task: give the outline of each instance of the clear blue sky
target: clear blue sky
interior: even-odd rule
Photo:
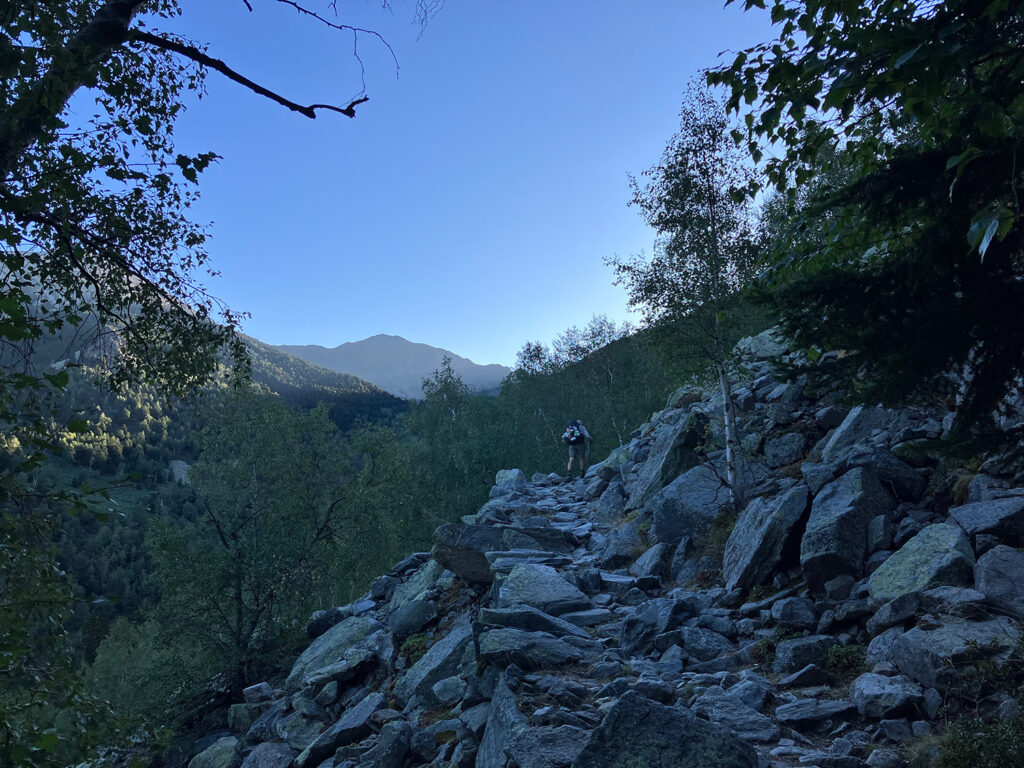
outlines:
[[[445,348],[480,363],[510,363],[526,340],[550,341],[558,332],[603,313],[620,322],[627,317],[625,294],[601,260],[651,250],[653,235],[628,203],[627,172],[637,174],[656,161],[675,128],[683,85],[702,68],[715,64],[720,53],[769,39],[768,19],[715,0],[558,0],[449,0],[422,35],[412,23],[412,5],[397,0],[391,12],[376,2],[338,3],[342,21],[379,30],[392,45],[400,63],[400,74],[385,47],[367,35],[359,39],[370,99],[352,120],[325,112],[311,122],[210,72],[207,96],[191,106],[177,128],[180,149],[217,152],[224,158],[202,176],[197,220],[211,222],[213,265],[223,274],[207,285],[233,308],[252,313],[243,330],[269,343],[336,345],[383,332]],[[248,13],[242,0],[186,1],[184,17],[161,26],[185,34],[256,81],[298,102],[346,103],[361,90],[351,36],[325,29],[273,0],[251,0],[256,12]],[[306,0],[311,8],[326,9],[326,0]]]

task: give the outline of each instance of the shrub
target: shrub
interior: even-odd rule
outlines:
[[[867,671],[866,660],[866,649],[859,645],[842,646],[837,644],[831,647],[826,654],[825,667],[840,677],[853,677]]]

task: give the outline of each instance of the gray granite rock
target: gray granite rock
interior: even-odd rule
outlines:
[[[623,622],[619,642],[620,650],[627,658],[650,650],[653,646],[655,637],[677,627],[697,613],[697,608],[692,601],[658,598],[641,603]]]
[[[731,696],[718,685],[708,689],[696,699],[691,707],[693,712],[722,727],[745,741],[752,742],[770,742],[779,737],[779,727],[769,718],[743,703],[735,696]]]
[[[659,542],[663,542],[674,547],[683,539],[701,535],[709,530],[712,522],[730,503],[729,494],[718,472],[705,465],[697,465],[675,479],[650,499],[644,508],[652,515],[651,534]]]
[[[822,664],[829,650],[837,644],[836,638],[829,635],[812,635],[810,636],[781,641],[776,647],[775,658],[773,665],[773,671],[780,673],[791,672],[811,664]]]
[[[388,606],[388,610],[393,613],[409,602],[423,597],[425,593],[440,586],[445,579],[446,568],[435,559],[428,559],[401,583],[394,591]]]
[[[312,768],[319,765],[339,748],[359,740],[369,734],[372,730],[370,718],[377,710],[386,707],[387,697],[382,693],[377,692],[369,694],[353,707],[348,710],[341,718],[321,734],[295,758],[294,768]]]
[[[721,657],[734,651],[735,647],[728,639],[717,633],[710,630],[694,627],[680,627],[681,644],[691,659],[704,662]]]
[[[755,768],[758,764],[757,756],[753,749],[722,728],[698,718],[683,709],[662,705],[630,690],[611,706],[598,728],[593,731],[583,750],[572,764],[574,768],[632,768],[640,766],[671,766],[675,768]]]
[[[344,660],[346,653],[369,635],[383,628],[380,623],[371,618],[363,616],[353,616],[332,627],[311,643],[295,662],[285,684],[285,688],[290,691],[298,690],[304,683],[304,679],[309,673]]]
[[[872,518],[890,511],[896,502],[869,470],[856,467],[823,488],[813,502],[806,530],[801,541],[800,560],[805,576],[812,591],[820,593],[825,582],[842,573],[860,574],[866,555],[867,528]]]
[[[873,616],[866,622],[866,629],[869,635],[876,635],[892,626],[902,625],[916,615],[920,609],[920,596],[914,592],[908,592],[890,600],[880,606]]]
[[[664,575],[666,560],[672,555],[672,548],[667,544],[662,542],[651,547],[629,567],[629,573],[636,577],[650,576],[660,578]]]
[[[631,478],[626,487],[629,496],[626,506],[626,511],[643,507],[667,482],[680,473],[698,464],[700,460],[695,449],[703,443],[708,418],[698,412],[691,412],[674,424],[660,427],[655,431],[655,439],[647,459],[640,465],[635,475]]]
[[[767,440],[764,446],[765,459],[768,466],[773,469],[794,463],[805,454],[807,443],[806,438],[798,432],[790,432],[779,437]]]
[[[779,600],[773,604],[771,610],[772,617],[779,625],[801,630],[806,629],[812,629],[817,625],[818,617],[814,604],[810,599],[792,597]]]
[[[1017,547],[1024,546],[1024,497],[1011,497],[967,504],[949,510],[951,517],[972,537],[981,534],[989,534],[997,536],[1006,544]]]
[[[874,571],[867,584],[873,600],[891,600],[907,593],[942,585],[967,586],[973,579],[974,555],[967,537],[957,525],[935,524],[926,527],[908,541]]]
[[[888,676],[871,673],[865,673],[856,678],[850,686],[850,697],[862,715],[875,719],[883,719],[914,715],[918,713],[923,703],[923,688],[906,676]]]
[[[408,722],[402,721],[387,722],[382,728],[377,744],[360,757],[360,765],[369,768],[401,768],[405,763],[406,756],[409,751],[412,733],[412,728]]]
[[[503,627],[511,627],[531,631],[546,632],[556,636],[574,635],[578,637],[589,638],[589,634],[580,627],[589,625],[575,623],[562,618],[551,616],[529,605],[521,605],[510,608],[481,608],[477,619],[481,624]],[[611,614],[608,610],[594,609],[600,611],[597,618],[611,621]]]
[[[189,763],[189,768],[237,768],[242,761],[239,749],[240,745],[238,739],[232,736],[227,736],[219,739],[194,757]]]
[[[591,607],[591,603],[584,593],[569,583],[554,569],[547,566],[532,564],[522,564],[514,567],[508,576],[500,586],[496,603],[497,608],[509,608],[524,604],[554,616],[569,612],[584,610]]]
[[[447,635],[435,642],[426,652],[400,679],[394,689],[395,697],[404,704],[414,695],[423,703],[429,706],[433,703],[432,686],[442,679],[456,674],[463,652],[472,639],[472,630],[468,623],[459,623],[450,629]]]
[[[613,524],[619,521],[623,516],[627,496],[623,482],[613,481],[608,486],[596,502],[591,505],[590,519],[596,522],[606,524]]]
[[[1000,544],[987,552],[978,560],[974,570],[977,590],[985,595],[986,599],[1001,608],[1019,617],[1024,617],[1024,552]]]
[[[424,627],[438,617],[437,604],[431,600],[412,600],[389,617],[388,622],[389,629],[396,638],[400,640],[418,632]]]
[[[298,753],[286,744],[267,742],[257,745],[241,764],[241,768],[288,768]]]
[[[775,710],[775,716],[779,723],[800,729],[809,726],[813,727],[825,721],[847,720],[856,714],[856,707],[849,699],[804,699],[781,705]]]
[[[916,627],[898,637],[893,646],[894,661],[903,673],[924,685],[943,691],[947,690],[958,680],[973,658],[981,651],[998,662],[1010,652],[1020,632],[1008,617],[998,617],[989,621],[973,622],[957,619],[951,619],[933,629]]]
[[[479,647],[480,659],[486,663],[501,667],[513,664],[525,669],[551,668],[580,660],[584,656],[581,651],[563,640],[544,632],[534,632],[508,627],[483,631],[479,637]]]
[[[919,474],[910,466],[886,450],[871,446],[857,445],[844,452],[838,463],[838,471],[841,473],[855,467],[865,467],[870,469],[885,487],[893,493],[900,500],[917,502],[921,498],[927,485],[927,480]]]
[[[876,430],[885,430],[892,422],[892,412],[880,407],[870,408],[860,405],[851,409],[843,421],[831,434],[822,449],[822,458],[827,463],[837,463],[843,454],[856,444],[866,443]]]
[[[726,544],[723,560],[723,573],[727,590],[740,589],[746,590],[765,581],[775,568],[779,566],[783,554],[794,538],[800,535],[799,524],[807,508],[810,493],[805,485],[798,485],[775,497],[760,497],[750,502],[739,516]]]

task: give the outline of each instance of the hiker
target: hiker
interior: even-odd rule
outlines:
[[[571,479],[573,460],[578,457],[580,470],[580,479],[584,475],[586,467],[586,457],[591,436],[580,420],[571,420],[567,423],[565,432],[562,437],[564,443],[568,446],[569,454],[567,469],[567,478]]]

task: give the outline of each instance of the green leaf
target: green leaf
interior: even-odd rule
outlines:
[[[89,425],[85,419],[76,416],[69,421],[66,428],[70,432],[78,434],[88,431]]]

